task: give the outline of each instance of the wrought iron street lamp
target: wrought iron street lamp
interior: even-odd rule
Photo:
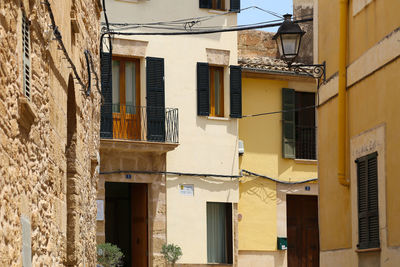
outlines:
[[[292,14],[287,14],[283,16],[284,20],[278,30],[273,39],[276,40],[281,59],[287,63],[289,69],[295,72],[301,72],[319,80],[322,78],[325,82],[325,62],[322,64],[308,64],[294,63],[295,58],[297,57],[299,52],[302,38],[305,33],[295,21],[292,21]]]

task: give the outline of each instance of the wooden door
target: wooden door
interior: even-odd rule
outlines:
[[[113,57],[113,134],[114,138],[121,139],[140,140],[141,132],[141,125],[140,93],[140,63],[139,59]]]
[[[318,200],[316,196],[287,195],[287,225],[288,259],[288,267],[319,267],[319,241],[318,218]]]
[[[131,206],[132,210],[131,215],[131,222],[132,254],[132,267],[148,267],[148,201],[147,191],[148,189],[147,184],[131,184]]]

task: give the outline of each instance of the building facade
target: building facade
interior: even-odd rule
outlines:
[[[102,91],[105,101],[103,105],[100,153],[101,161],[98,200],[101,213],[98,219],[97,242],[110,242],[122,247],[126,257],[126,266],[165,266],[166,262],[160,252],[163,244],[174,243],[182,248],[183,255],[179,262],[183,266],[206,266],[210,264],[237,264],[237,222],[236,218],[238,197],[238,154],[237,150],[238,118],[241,114],[240,92],[241,80],[240,69],[237,65],[237,35],[233,32],[206,34],[187,34],[191,31],[202,31],[208,27],[235,26],[240,5],[240,1],[174,1],[173,5],[168,1],[115,1],[107,0],[106,9],[111,28],[115,31],[128,33],[145,33],[149,35],[133,35],[113,34],[111,56],[108,41],[104,42]],[[187,35],[156,35],[160,32],[183,32]],[[127,25],[118,25],[112,23],[130,23]]]
[[[98,1],[33,1],[1,1],[0,8],[0,169],[1,176],[0,183],[0,266],[93,266],[96,262],[96,251],[95,228],[97,173],[99,140],[100,94],[95,88],[95,74],[99,70],[99,26],[101,6]],[[88,72],[84,50],[93,63]],[[77,76],[82,83],[77,85]],[[76,73],[70,68],[74,65]]]
[[[316,93],[316,81],[303,73],[296,73],[287,68],[285,63],[273,57],[268,57],[254,51],[261,46],[262,51],[266,46],[270,55],[277,55],[276,43],[272,39],[272,34],[260,31],[245,31],[239,33],[240,58],[239,62],[242,67],[243,87],[243,117],[239,123],[239,138],[243,144],[241,147],[240,166],[243,176],[240,180],[239,215],[239,266],[301,266],[300,262],[307,262],[307,266],[319,266],[318,258],[318,197],[316,143],[316,119],[315,115]],[[262,114],[266,112],[274,112],[271,114]]]
[[[318,30],[315,30],[315,44],[318,62],[326,61],[327,71],[327,82],[320,88],[320,106],[318,110],[319,129],[318,134],[318,147],[320,190],[320,224],[321,266],[398,266],[400,262],[400,217],[398,188],[399,184],[397,165],[399,142],[398,135],[400,128],[398,118],[400,110],[395,100],[399,99],[399,85],[396,81],[400,68],[400,21],[397,11],[400,7],[399,1],[352,1],[316,1],[318,6],[315,13]]]

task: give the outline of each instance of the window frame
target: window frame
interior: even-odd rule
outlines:
[[[118,102],[120,106],[122,105],[126,106],[126,67],[125,67],[127,62],[131,62],[135,64],[135,98],[136,102],[133,106],[140,107],[141,99],[140,100],[141,93],[141,89],[140,85],[141,81],[140,72],[140,59],[138,58],[128,57],[116,56],[112,56],[112,64],[115,60],[120,62],[119,69],[119,100]],[[114,88],[112,88],[112,94],[113,92]],[[114,110],[113,113],[115,113]],[[111,83],[112,85],[112,80]],[[114,103],[114,98],[113,101]]]
[[[224,117],[225,112],[224,107],[224,92],[225,94],[224,85],[224,69],[226,69],[222,66],[218,66],[210,65],[209,68],[209,75],[210,83],[209,81],[210,93],[209,98],[210,108],[210,112],[209,116],[212,117]],[[216,90],[215,85],[215,72],[219,72],[220,77],[220,81],[219,85],[220,87],[219,102],[219,107],[220,111],[218,114],[216,113],[215,90]]]

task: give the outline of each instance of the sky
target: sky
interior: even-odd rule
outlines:
[[[252,6],[257,6],[263,9],[267,10],[272,11],[281,15],[288,13],[293,14],[293,0],[241,0],[241,9]],[[254,9],[248,9],[250,10],[245,10],[238,14],[238,25],[248,24],[279,19],[276,17],[271,15],[260,10]],[[259,29],[276,33],[277,27],[273,28]]]

